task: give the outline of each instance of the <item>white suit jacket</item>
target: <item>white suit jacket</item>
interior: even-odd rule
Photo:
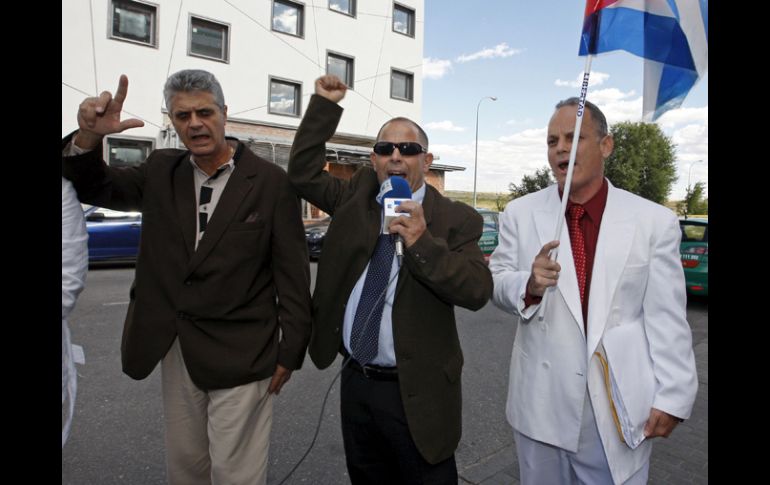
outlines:
[[[646,463],[651,452],[650,441],[644,441],[633,450],[622,442],[612,416],[601,363],[594,351],[605,352],[623,400],[640,434],[652,406],[680,418],[689,418],[698,387],[690,328],[686,320],[685,282],[679,254],[680,230],[677,217],[669,209],[610,185],[598,237],[588,305],[588,335],[585,335],[577,280],[566,222],[562,226],[558,256],[561,269],[558,286],[549,289],[545,311],[540,320],[541,304],[524,309],[524,297],[532,263],[544,244],[554,239],[558,217],[563,217],[557,185],[511,201],[500,218],[500,243],[489,261],[494,281],[493,301],[499,308],[521,317],[511,357],[507,411],[508,421],[516,430],[533,439],[574,452],[577,448],[584,400],[587,386],[605,452],[615,483],[623,482]]]
[[[62,177],[62,403],[64,414],[62,429],[62,448],[67,440],[73,414],[76,391],[76,374],[73,357],[67,318],[74,307],[78,295],[83,289],[88,267],[87,231],[82,208],[76,196],[75,190],[69,181]]]

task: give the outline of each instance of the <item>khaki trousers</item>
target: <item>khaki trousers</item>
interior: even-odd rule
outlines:
[[[272,395],[267,393],[271,378],[228,389],[204,391],[195,386],[187,372],[177,338],[162,361],[161,370],[167,458],[167,477],[169,485],[262,485],[266,483],[269,439],[272,422]]]

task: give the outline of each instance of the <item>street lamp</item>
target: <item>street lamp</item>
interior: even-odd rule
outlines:
[[[691,172],[693,165],[699,163],[703,161],[704,160],[697,160],[693,162],[691,162],[688,172],[688,191],[690,188],[690,178]]]
[[[692,191],[690,183],[691,178],[690,178],[693,165],[701,162],[704,160],[697,160],[692,162],[691,162],[688,170],[688,174],[687,199],[685,200],[684,209],[685,214],[684,215],[685,221],[688,217],[690,200],[689,200],[692,196]]]
[[[479,110],[481,102],[486,99],[490,99],[496,102],[497,98],[493,96],[487,96],[480,99],[477,105],[476,122],[475,148],[474,167],[474,173],[473,196],[473,205],[474,209],[476,208],[477,198],[476,184],[477,182],[477,169],[478,147],[478,130]]]

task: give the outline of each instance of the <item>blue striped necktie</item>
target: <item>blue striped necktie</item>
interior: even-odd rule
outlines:
[[[361,295],[356,311],[352,328],[350,344],[353,357],[361,364],[366,364],[377,358],[378,350],[379,331],[385,300],[385,292],[389,279],[395,248],[391,235],[385,234],[379,236],[376,247],[371,259]]]

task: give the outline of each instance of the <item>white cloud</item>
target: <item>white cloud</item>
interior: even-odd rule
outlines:
[[[524,175],[533,175],[535,171],[547,165],[546,140],[546,127],[536,129],[528,129],[493,140],[479,140],[478,157],[477,191],[488,192],[508,193],[508,186],[510,182],[519,183]],[[440,156],[440,163],[467,167],[465,171],[447,173],[446,181],[448,190],[463,190],[472,191],[475,147],[473,142],[465,144],[434,144],[431,149],[433,153]]]
[[[278,27],[280,31],[289,33],[293,34],[297,34],[297,14],[296,10],[286,10],[273,18],[273,26]]]
[[[426,123],[424,128],[431,130],[444,131],[455,132],[459,132],[466,131],[464,127],[455,126],[452,121],[448,120],[443,121]]]
[[[432,79],[440,79],[450,71],[452,67],[452,64],[450,60],[446,60],[429,58],[423,58],[422,72],[423,78]]]
[[[598,86],[602,84],[610,78],[609,74],[596,71],[591,71],[589,78],[589,86]],[[559,79],[555,80],[555,85],[561,87],[569,87],[578,88],[582,86],[583,78],[583,72],[579,72],[575,81],[567,81]]]
[[[534,120],[533,119],[528,117],[522,120],[512,119],[506,121],[505,124],[507,125],[511,125],[522,124],[527,125],[532,124]]]
[[[681,108],[669,110],[658,119],[657,122],[660,126],[669,128],[678,125],[692,123],[699,123],[707,125],[708,121],[708,106],[701,108]]]
[[[672,129],[663,128],[671,138],[676,147],[676,154],[678,162],[678,172],[679,178],[673,187],[669,198],[676,200],[682,200],[686,193],[688,182],[693,185],[697,182],[707,183],[708,179],[708,123],[707,118],[703,123],[694,122]],[[686,119],[693,115],[697,116],[697,114],[684,112],[685,113],[671,113],[672,117]],[[705,112],[707,117],[708,106],[701,108],[692,108],[689,110]],[[708,197],[708,186],[704,192]],[[670,114],[667,112],[662,118]],[[686,109],[675,111],[685,111]]]
[[[532,175],[540,168],[547,166],[546,137],[547,127],[520,130],[493,140],[479,140],[477,191],[507,193],[509,183],[519,183],[524,175]],[[708,106],[692,108],[684,108],[669,111],[658,120],[658,124],[675,145],[678,179],[674,184],[668,198],[672,200],[680,200],[684,197],[689,177],[691,185],[697,182],[708,183]],[[588,91],[588,100],[598,105],[606,115],[610,125],[623,121],[640,122],[642,118],[642,97],[633,90],[625,91],[613,88]],[[472,191],[475,148],[474,142],[463,144],[434,144],[430,150],[441,157],[440,163],[467,167],[464,172],[449,172],[446,177],[446,189]],[[509,120],[504,124],[511,127],[518,120]],[[708,197],[708,184],[705,192]]]
[[[513,49],[508,46],[507,43],[503,42],[492,48],[485,48],[472,54],[466,55],[464,54],[456,58],[456,62],[463,63],[481,59],[485,59],[503,57],[508,57],[523,52],[523,49]]]

